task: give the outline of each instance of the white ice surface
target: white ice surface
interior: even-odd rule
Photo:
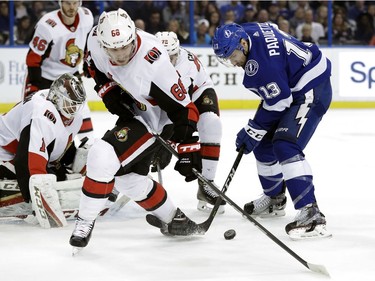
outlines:
[[[89,245],[77,257],[72,257],[68,241],[74,226],[72,220],[66,228],[45,230],[22,222],[0,222],[0,281],[110,281],[125,280],[170,281],[205,280],[219,281],[262,280],[270,281],[283,280],[293,281],[328,280],[328,278],[310,271],[231,207],[227,205],[225,214],[217,216],[206,235],[198,237],[178,238],[167,238],[145,221],[145,211],[131,202],[114,216],[105,216],[98,219]],[[285,225],[291,221],[296,213],[290,201],[287,207],[287,213],[284,218],[257,220],[300,257],[310,263],[324,265],[331,275],[331,280],[375,280],[375,206],[374,202],[375,186],[372,176],[375,171],[374,153],[375,141],[375,110],[331,110],[325,116],[305,151],[307,159],[313,169],[316,194],[321,211],[327,216],[327,227],[333,234],[333,238],[313,241],[291,241],[284,231]],[[236,133],[255,112],[249,111],[222,111],[223,135],[221,156],[216,183],[222,185],[236,156],[234,142]],[[191,218],[197,222],[205,221],[207,215],[196,210],[196,183],[185,183],[171,164],[163,173],[164,185],[174,202]],[[253,155],[246,155],[243,159],[226,194],[241,207],[247,202],[258,197],[261,191],[257,176]],[[94,112],[92,116],[98,137],[112,127],[115,119],[108,113]],[[237,236],[231,241],[224,240],[223,233],[232,228],[236,230]]]

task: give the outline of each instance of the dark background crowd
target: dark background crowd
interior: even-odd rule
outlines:
[[[332,45],[375,45],[375,1],[223,1],[158,1],[147,0],[143,1],[83,1],[83,5],[91,10],[95,18],[95,24],[101,12],[122,8],[127,11],[134,21],[137,27],[153,34],[165,30],[177,32],[181,44],[190,44],[196,46],[209,46],[215,29],[220,24],[234,22],[238,23],[253,22],[272,22],[278,25],[280,29],[306,42],[311,42],[324,46],[330,37]],[[14,25],[10,27],[10,14],[9,1],[0,1],[0,45],[22,45],[28,44],[32,35],[34,26],[38,19],[46,13],[59,8],[58,1],[13,1],[14,7]],[[13,32],[13,44],[10,39],[10,32]],[[194,27],[189,26],[193,22]]]

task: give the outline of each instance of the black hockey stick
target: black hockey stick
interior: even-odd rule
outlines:
[[[244,147],[241,147],[234,162],[230,171],[227,177],[223,187],[221,191],[224,194],[227,190],[234,176],[243,155]],[[222,201],[223,201],[222,197],[218,197],[216,201],[214,207],[213,207],[207,220],[199,224],[198,225],[200,229],[204,230],[204,232],[207,232],[212,223],[212,222],[216,215]]]
[[[319,265],[308,263],[288,247],[281,241],[252,217],[241,208],[232,200],[228,196],[221,192],[218,186],[214,183],[208,180],[204,177],[194,168],[193,171],[197,177],[208,185],[224,200],[236,210],[240,213],[256,226],[272,240],[301,263],[307,268],[312,271],[318,273],[323,274],[329,277],[330,276],[327,270],[323,265]]]

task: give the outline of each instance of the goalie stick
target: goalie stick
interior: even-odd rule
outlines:
[[[329,277],[330,276],[326,268],[322,265],[320,265],[309,263],[303,259],[288,247],[281,241],[252,217],[241,208],[232,200],[229,197],[219,190],[218,186],[208,180],[200,174],[197,170],[193,168],[193,172],[197,177],[208,185],[224,200],[236,210],[240,213],[256,226],[264,233],[273,241],[277,244],[311,271],[323,274]]]

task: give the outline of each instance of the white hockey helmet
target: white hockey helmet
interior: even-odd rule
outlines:
[[[47,98],[49,100],[53,103],[61,115],[68,119],[73,119],[76,113],[82,109],[83,104],[86,100],[86,93],[84,88],[82,84],[78,78],[69,73],[65,73],[55,80],[52,84],[49,91]]]
[[[103,12],[100,16],[98,23],[97,34],[102,46],[113,49],[120,48],[124,47],[135,41],[136,37],[136,31],[135,26],[133,21],[127,13],[127,12],[120,8],[117,11]]]
[[[164,46],[167,50],[169,56],[178,55],[179,53],[179,51],[180,43],[177,36],[175,32],[171,31],[165,31],[163,32],[157,32],[155,35]]]

